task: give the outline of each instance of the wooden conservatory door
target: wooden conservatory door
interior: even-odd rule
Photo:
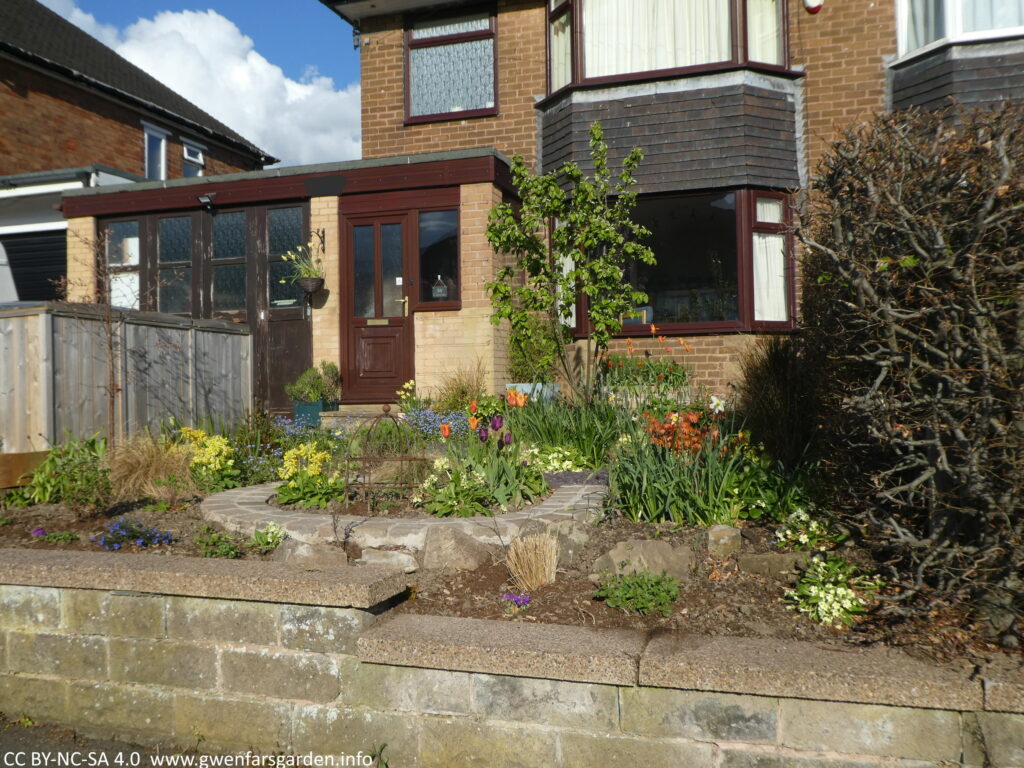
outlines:
[[[346,403],[374,403],[395,402],[395,391],[413,376],[413,330],[409,307],[408,233],[406,216],[349,219],[346,225],[344,308],[342,315],[342,332],[346,340],[342,400]]]

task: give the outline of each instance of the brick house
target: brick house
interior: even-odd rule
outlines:
[[[19,299],[42,300],[55,298],[53,281],[66,272],[65,223],[57,208],[64,190],[150,179],[176,178],[257,169],[275,160],[260,149],[35,0],[5,0],[0,6],[0,242],[13,271]]]
[[[198,233],[191,252],[165,258],[159,236],[150,234],[142,265],[147,307],[212,316],[233,310],[263,334],[264,402],[281,406],[280,383],[314,358],[337,360],[345,378],[346,403],[393,401],[393,390],[410,377],[429,390],[450,370],[481,360],[496,391],[506,380],[505,332],[489,325],[490,305],[483,287],[500,262],[483,237],[488,209],[510,194],[507,157],[518,154],[545,171],[569,159],[587,164],[587,126],[601,119],[615,159],[637,144],[647,153],[639,172],[637,219],[651,230],[657,266],[632,269],[628,278],[649,295],[615,345],[654,350],[649,324],[688,341],[694,351],[678,354],[707,386],[722,392],[735,380],[740,353],[757,335],[795,330],[798,282],[789,227],[791,192],[803,187],[836,128],[885,108],[940,104],[947,95],[980,104],[1020,96],[1024,81],[1024,1],[1012,0],[827,0],[819,13],[809,13],[801,0],[498,0],[486,3],[427,0],[321,0],[357,29],[362,61],[362,161],[248,174],[137,185],[135,191],[93,190],[66,194],[63,208],[72,228],[88,232],[129,219],[151,233],[185,218]],[[326,237],[327,286],[304,310],[302,296],[284,293],[273,278],[281,248],[317,231]],[[236,234],[234,270],[248,281],[247,295],[236,294],[231,310],[218,297],[218,273],[227,274],[228,256],[218,256],[219,218],[226,213],[248,224],[248,241]],[[155,273],[188,268],[190,305],[164,301]],[[291,217],[288,236],[274,244],[274,217]],[[204,210],[197,201],[207,191],[217,198]]]

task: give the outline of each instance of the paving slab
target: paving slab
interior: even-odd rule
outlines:
[[[560,625],[544,625],[476,619],[404,614],[376,625],[361,636],[358,642],[358,654],[362,661],[407,666],[581,682],[632,685],[637,683],[637,664],[646,640],[646,632],[624,629],[598,629]]]
[[[400,594],[407,588],[407,576],[397,569],[377,566],[308,568],[287,563],[253,562],[144,554],[5,549],[0,560],[0,584],[131,591],[145,593],[343,607],[369,608]]]
[[[856,649],[830,648],[812,643],[769,639],[700,636],[676,632],[655,632],[640,661],[639,683],[650,686],[872,704],[955,710],[981,710],[983,701],[981,680],[971,678],[972,669],[966,664],[938,665],[917,660],[898,650],[882,648]]]
[[[991,662],[983,668],[980,675],[983,679],[985,696],[985,710],[992,711],[1014,713],[1024,713],[1024,657],[1008,655]]]

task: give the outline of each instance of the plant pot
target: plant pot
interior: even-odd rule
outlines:
[[[318,277],[298,277],[296,282],[306,294],[312,294],[316,293],[322,289],[324,285],[324,278]]]
[[[311,401],[293,400],[294,421],[297,425],[301,422],[309,426],[319,426],[320,420],[320,414],[325,410],[329,410],[331,404],[325,403],[323,400]]]
[[[555,383],[542,383],[535,382],[531,383],[506,383],[506,390],[514,390],[527,395],[532,399],[550,400],[555,398],[558,391],[558,385]]]

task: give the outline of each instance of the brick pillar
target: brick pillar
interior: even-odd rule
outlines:
[[[77,302],[92,302],[96,300],[98,243],[95,217],[90,217],[68,219],[67,242],[67,275],[68,283],[67,300]]]
[[[310,231],[324,229],[326,246],[323,262],[325,277],[325,289],[315,298],[312,319],[312,357],[315,364],[322,360],[331,361],[341,366],[340,317],[340,293],[341,289],[340,258],[339,202],[337,196],[311,198],[310,203]]]

